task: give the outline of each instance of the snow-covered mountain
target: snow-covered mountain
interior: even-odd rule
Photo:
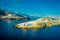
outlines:
[[[23,17],[27,18],[27,21],[39,19],[37,18],[41,18],[40,17],[35,15],[33,16],[21,13],[18,13],[10,12],[6,10],[1,10],[0,8],[0,17],[2,15],[3,16],[7,16],[5,15],[11,14],[15,16]]]

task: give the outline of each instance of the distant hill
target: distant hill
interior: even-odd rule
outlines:
[[[10,13],[10,14],[22,17],[26,17],[27,19],[27,21],[34,20],[38,19],[39,18],[41,17],[35,16],[31,16],[26,14],[20,13],[17,14],[13,12],[8,12],[10,11],[0,9],[0,17],[2,14],[2,16],[6,15]],[[7,12],[9,13],[4,13]]]
[[[5,11],[4,13],[5,10],[1,10],[0,8],[0,15],[5,15]]]

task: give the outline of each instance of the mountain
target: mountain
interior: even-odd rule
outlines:
[[[23,17],[27,18],[27,21],[35,20],[41,17],[36,16],[33,16],[21,13],[16,13],[5,10],[0,9],[0,17],[2,15],[3,16],[7,16],[5,15],[11,14],[16,16]]]

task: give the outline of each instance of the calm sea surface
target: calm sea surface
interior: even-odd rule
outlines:
[[[14,24],[15,25],[22,22],[23,21],[13,21],[9,22],[5,21],[0,21],[1,27],[0,25],[1,29],[0,27],[1,31],[0,31],[4,37],[15,38],[13,39],[17,38],[20,39],[24,39],[29,40],[27,39],[31,40],[35,39],[38,40],[36,39],[49,40],[54,40],[52,39],[56,40],[59,40],[60,38],[60,26],[53,26],[50,28],[42,28],[37,30],[35,29],[24,30],[16,28],[14,28]]]

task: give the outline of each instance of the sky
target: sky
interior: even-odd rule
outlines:
[[[50,16],[49,15],[53,16],[51,15],[58,16],[60,15],[60,0],[0,0],[0,7],[1,9],[5,9],[13,12],[19,12],[27,14],[34,14],[32,15],[38,14],[42,14]]]

